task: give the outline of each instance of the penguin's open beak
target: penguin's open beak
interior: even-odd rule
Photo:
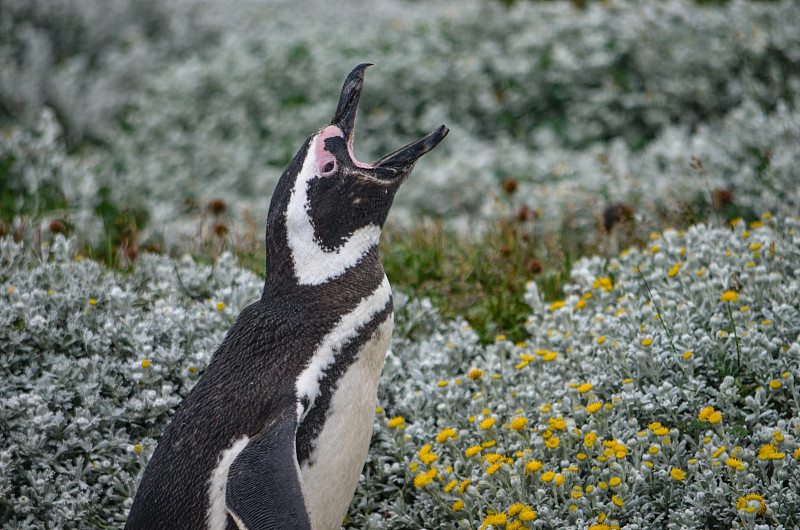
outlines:
[[[364,63],[353,69],[345,80],[336,112],[331,123],[340,129],[346,138],[349,154],[354,164],[359,167],[366,168],[382,168],[393,169],[392,173],[404,173],[411,169],[417,160],[423,155],[437,146],[448,133],[449,129],[443,125],[433,132],[418,141],[409,144],[382,158],[374,164],[364,164],[356,160],[353,154],[353,136],[358,104],[363,86],[365,69],[372,65],[368,63]]]

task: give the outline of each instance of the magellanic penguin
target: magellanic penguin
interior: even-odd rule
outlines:
[[[281,176],[271,201],[266,227],[266,280],[262,298],[242,311],[197,384],[182,403],[164,433],[144,473],[127,520],[126,529],[340,529],[365,462],[372,431],[378,381],[393,326],[392,292],[378,255],[379,236],[396,192],[421,156],[436,146],[449,132],[445,126],[370,165],[355,160],[352,144],[355,118],[367,64],[359,65],[347,76],[332,123],[309,137]]]

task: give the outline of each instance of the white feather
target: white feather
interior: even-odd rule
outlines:
[[[209,499],[209,508],[207,514],[207,526],[208,530],[223,530],[226,528],[228,512],[225,499],[226,495],[226,488],[230,467],[238,456],[245,448],[250,439],[246,435],[235,441],[229,448],[222,452],[218,465],[213,471],[210,478],[208,491]]]
[[[312,453],[302,469],[303,487],[305,497],[315,530],[336,530],[340,528],[355,491],[366,457],[373,428],[378,382],[384,359],[390,341],[394,319],[390,317],[377,329],[371,340],[362,347],[355,361],[340,379],[331,399],[327,418],[321,431],[313,444]]]
[[[341,347],[351,340],[356,334],[358,327],[368,323],[375,315],[386,307],[391,298],[391,287],[385,275],[383,281],[368,297],[363,298],[353,311],[341,317],[332,330],[324,336],[308,365],[298,378],[296,386],[298,401],[308,398],[307,408],[298,403],[298,423],[302,422],[305,416],[319,394],[321,380],[325,369],[335,361],[335,357]]]

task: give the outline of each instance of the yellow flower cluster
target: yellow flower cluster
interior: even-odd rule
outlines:
[[[785,458],[785,453],[779,452],[773,441],[772,443],[764,445],[758,450],[758,458],[761,460],[777,460]]]
[[[438,475],[438,471],[435,467],[431,467],[427,472],[420,473],[415,477],[414,482],[414,486],[418,488],[424,487],[431,483]]]
[[[748,513],[755,513],[762,516],[766,511],[766,506],[763,501],[763,497],[759,494],[752,493],[742,497],[738,497],[737,501],[735,505],[736,509],[744,511]]]
[[[437,443],[444,443],[447,439],[451,438],[456,439],[457,435],[455,429],[449,428],[445,428],[438,434],[436,439]]]
[[[712,406],[708,406],[701,410],[698,416],[700,420],[704,422],[708,421],[708,422],[713,424],[717,423],[721,421],[721,413],[717,412]]]
[[[438,455],[431,452],[432,447],[430,444],[426,444],[418,451],[418,455],[421,461],[425,464],[429,464],[437,459],[438,459]]]

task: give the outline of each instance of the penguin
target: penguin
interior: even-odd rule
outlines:
[[[367,63],[359,65],[347,75],[333,120],[308,138],[283,173],[271,198],[266,227],[266,278],[262,297],[241,312],[196,385],[182,402],[165,431],[142,476],[125,526],[127,530],[156,529],[262,530],[277,529],[329,530],[341,527],[365,462],[373,427],[378,381],[393,328],[392,291],[379,258],[378,246],[382,228],[398,188],[409,175],[418,159],[439,144],[449,131],[445,126],[371,164],[359,162],[353,155],[353,131]]]

